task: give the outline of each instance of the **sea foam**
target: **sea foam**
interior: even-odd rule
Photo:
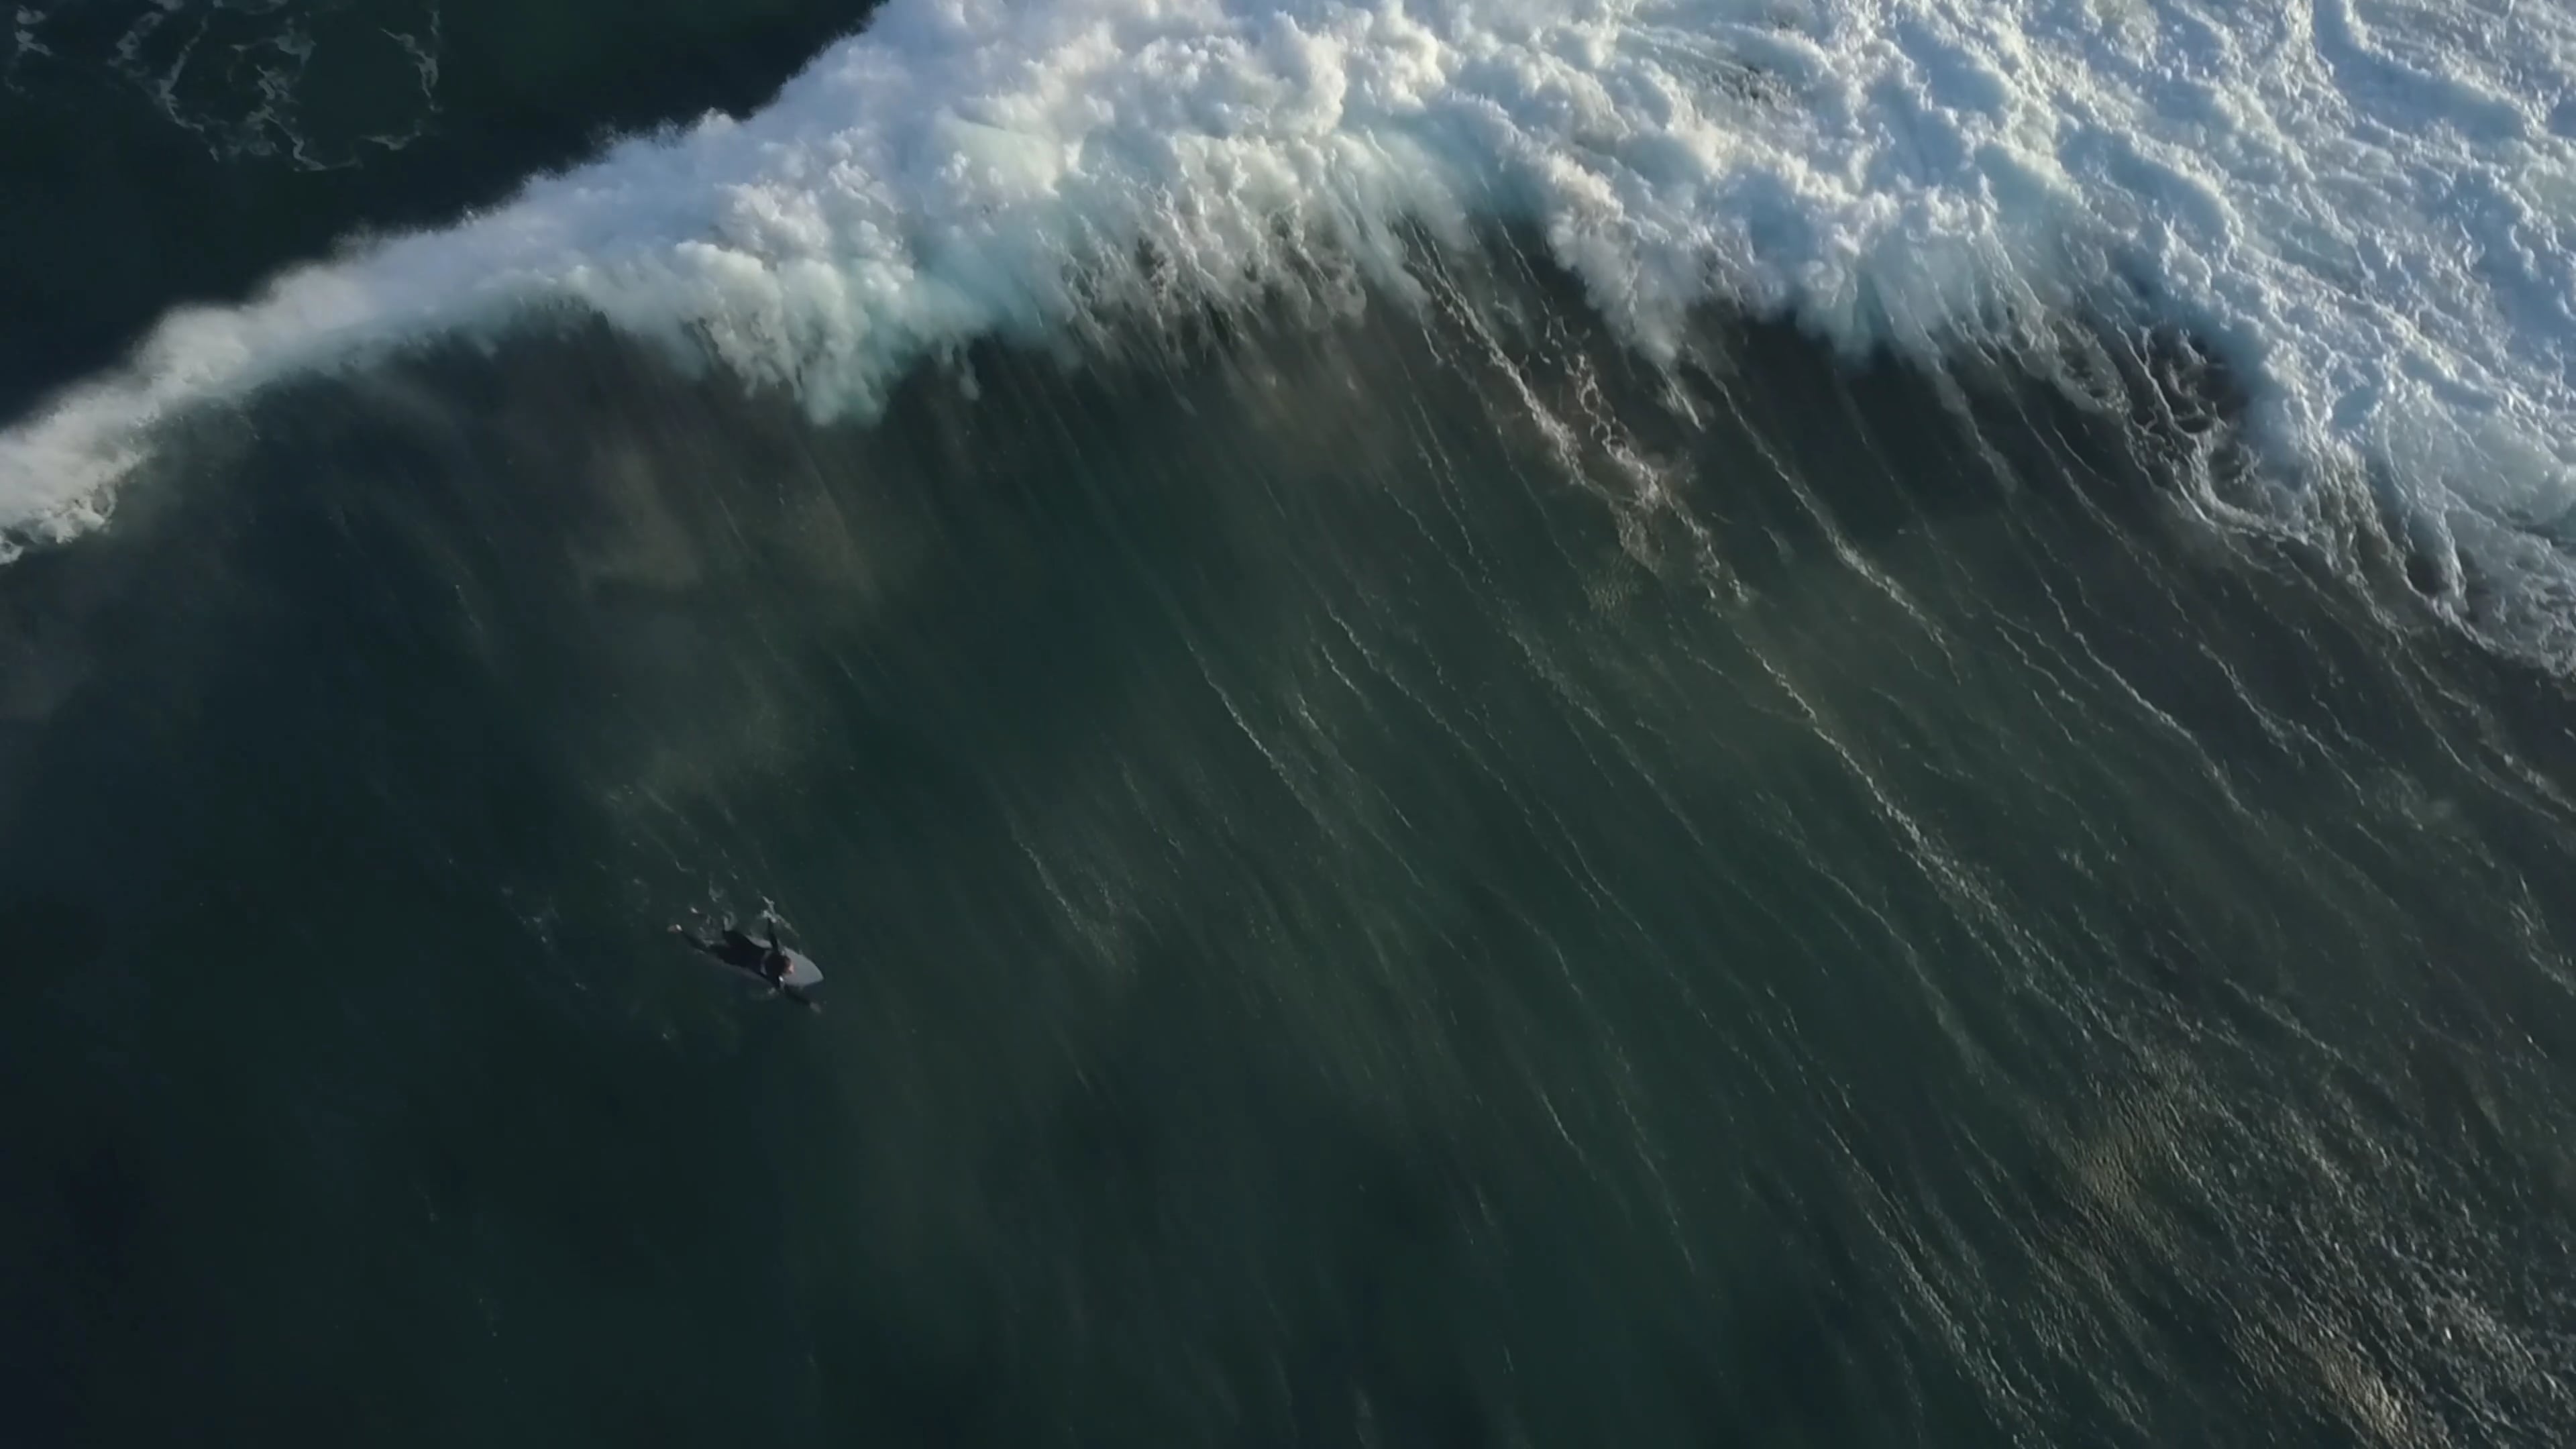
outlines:
[[[1893,346],[1932,361],[1956,347],[2017,346],[2050,318],[2146,305],[2218,347],[2251,387],[2257,438],[2290,477],[2368,478],[2438,544],[2478,546],[2557,570],[2554,536],[2576,523],[2576,22],[2564,7],[2507,0],[1585,0],[888,0],[863,31],[826,51],[758,113],[628,141],[453,227],[376,242],[280,279],[243,305],[172,314],[119,370],[75,387],[0,435],[0,530],[53,540],[93,527],[163,420],[288,375],[568,305],[800,396],[819,419],[867,414],[908,366],[978,335],[1056,336],[1104,309],[1221,306],[1306,276],[1319,256],[1402,288],[1403,237],[1501,219],[1531,227],[1640,349],[1672,349],[1691,306],[1715,300],[1793,316],[1843,347]]]

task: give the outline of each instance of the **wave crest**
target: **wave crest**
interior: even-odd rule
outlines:
[[[55,539],[93,525],[161,419],[304,369],[340,365],[415,339],[512,325],[536,307],[573,304],[762,384],[795,388],[818,419],[865,415],[918,359],[986,334],[1049,338],[1115,311],[1234,306],[1263,288],[1313,288],[1316,260],[1403,292],[1407,233],[1459,238],[1480,217],[1532,225],[1633,343],[1654,354],[1676,346],[1689,308],[1714,301],[1793,316],[1852,350],[1891,346],[1931,363],[1959,346],[2016,346],[2067,313],[2145,310],[2210,342],[2250,384],[2256,437],[2295,472],[2362,478],[2444,535],[2549,536],[2576,511],[2576,354],[2575,20],[2546,7],[2326,0],[2222,18],[2184,0],[1911,1],[1599,0],[1578,4],[1157,0],[894,0],[752,115],[630,140],[451,228],[365,244],[235,307],[173,315],[128,364],[0,435],[0,528]]]

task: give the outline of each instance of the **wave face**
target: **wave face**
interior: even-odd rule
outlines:
[[[280,279],[247,304],[171,315],[122,370],[77,388],[0,438],[0,523],[21,537],[62,538],[95,525],[163,419],[294,373],[568,304],[800,396],[816,417],[866,415],[916,361],[984,335],[1071,336],[1104,314],[1232,307],[1277,288],[1329,295],[1353,276],[1392,281],[1410,228],[1453,240],[1477,217],[1531,224],[1635,347],[1668,357],[1693,306],[1717,301],[1792,316],[1850,350],[1892,345],[1924,361],[1998,347],[2041,361],[2067,320],[2186,327],[2242,374],[2274,486],[2202,489],[2213,510],[2269,527],[2321,528],[2331,496],[2363,479],[2400,513],[2456,603],[2466,566],[2489,563],[2509,600],[2486,614],[2514,644],[2564,654],[2557,533],[2568,523],[2576,386],[2576,22],[2558,7],[2488,3],[2212,7],[2173,0],[2024,0],[2020,3],[1177,4],[1079,0],[1045,6],[891,2],[752,115],[628,142],[457,226],[376,243]]]
[[[1087,367],[996,344],[896,385],[876,426],[814,429],[789,399],[683,376],[605,327],[431,354],[254,398],[243,446],[189,449],[190,478],[96,537],[0,572],[0,1012],[15,1096],[0,1311],[34,1319],[19,1373],[39,1444],[241,1439],[290,1402],[478,1444],[579,1418],[636,1442],[1259,1445],[2564,1445],[2576,1415],[2565,1376],[2576,1151],[2576,790],[2565,691],[2260,540],[2224,550],[2166,506],[2128,423],[2033,386],[1855,368],[1784,326],[1695,334],[1676,383],[1606,331],[1568,276],[1509,260],[1416,274],[1442,306],[1331,323],[1254,313],[1172,349],[1143,327]],[[732,998],[662,932],[689,907],[768,897],[832,975],[823,1017]]]

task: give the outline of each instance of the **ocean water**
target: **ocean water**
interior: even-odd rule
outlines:
[[[2512,0],[1771,0],[491,4],[452,0],[28,0],[0,49],[0,1404],[9,1443],[2558,1446],[2576,1435],[2576,430],[2576,18]],[[829,974],[819,1015],[733,988],[665,928],[772,903]]]

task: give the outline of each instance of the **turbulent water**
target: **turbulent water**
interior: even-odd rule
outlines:
[[[2576,18],[2513,0],[1702,0],[535,5],[438,0],[30,0],[0,35],[0,1101],[0,1375],[13,1442],[1637,1445],[2564,1445],[2576,1432],[2576,205]],[[819,1015],[736,988],[665,929],[771,902],[829,974]]]

